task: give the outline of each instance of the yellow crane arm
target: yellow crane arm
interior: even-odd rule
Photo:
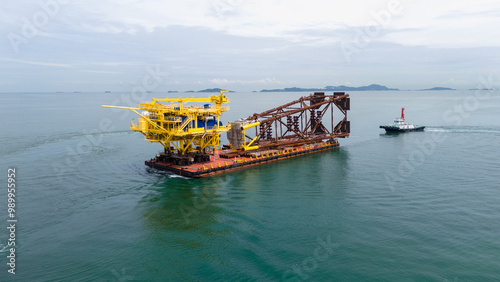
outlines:
[[[109,108],[126,109],[128,109],[132,111],[140,116],[149,123],[155,127],[162,131],[164,131],[166,130],[154,122],[152,121],[147,117],[136,111],[141,109],[137,108],[129,107],[116,106],[102,105],[102,107]]]
[[[247,129],[250,128],[260,125],[260,122],[256,122],[254,123],[250,123],[243,126],[241,127],[245,130]]]
[[[176,102],[180,103],[187,102],[211,103],[221,104],[222,103],[227,103],[229,102],[226,96],[222,94],[229,91],[225,90],[221,90],[219,96],[215,95],[214,95],[209,98],[153,98],[152,102],[150,103],[153,104],[157,102],[157,101]]]

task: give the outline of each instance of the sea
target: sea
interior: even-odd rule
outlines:
[[[104,108],[100,105],[133,106],[142,100],[166,97],[206,97],[206,93],[0,93],[0,100],[0,176],[0,281],[454,281],[500,281],[500,97],[498,89],[446,91],[350,91],[351,107],[347,117],[351,122],[351,136],[340,140],[340,148],[202,179],[193,179],[149,168],[143,164],[163,149],[160,144],[146,142],[142,134],[129,130],[130,122],[138,116],[129,110]],[[283,104],[310,93],[304,92],[228,93],[231,109],[221,119],[225,124]],[[391,123],[400,115],[402,106],[408,123],[426,126],[425,131],[400,134],[387,134],[378,126]],[[15,191],[8,192],[8,184],[15,180]]]

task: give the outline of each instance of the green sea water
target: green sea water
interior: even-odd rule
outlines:
[[[351,110],[348,115],[351,125],[351,137],[340,140],[341,148],[202,179],[192,179],[150,169],[143,163],[161,150],[161,146],[144,141],[142,134],[130,132],[129,125],[135,114],[126,111],[101,108],[102,104],[133,106],[134,98],[130,93],[0,93],[1,134],[0,165],[2,170],[0,202],[0,281],[357,281],[500,281],[500,95],[495,91],[390,91],[385,92],[351,92]],[[229,93],[231,110],[223,118],[224,124],[285,103],[308,93]],[[9,238],[7,204],[7,168],[16,168],[16,275],[8,273]],[[425,131],[400,134],[385,134],[379,125],[391,123],[400,113],[404,106],[407,122],[426,126]],[[202,97],[202,94],[171,94],[149,93],[147,98],[177,95]]]

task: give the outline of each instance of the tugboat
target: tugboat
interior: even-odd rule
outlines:
[[[423,131],[425,127],[426,126],[419,126],[405,123],[404,112],[405,108],[402,108],[401,117],[394,120],[394,124],[392,125],[382,125],[379,127],[385,129],[387,133],[403,132],[414,131]]]

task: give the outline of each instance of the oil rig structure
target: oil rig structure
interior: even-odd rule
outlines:
[[[327,95],[323,92],[317,92],[275,108],[224,125],[220,119],[224,112],[229,111],[229,101],[224,90],[208,98],[175,98],[153,99],[152,101],[139,103],[137,107],[102,106],[112,108],[129,109],[140,116],[137,123],[131,122],[131,130],[140,132],[145,136],[145,140],[162,144],[165,150],[145,163],[149,167],[190,177],[206,177],[312,153],[328,150],[339,147],[338,138],[348,137],[350,132],[350,123],[347,119],[347,112],[350,108],[350,97],[344,92],[335,92],[331,95]],[[220,135],[226,131],[229,144],[220,146]]]

